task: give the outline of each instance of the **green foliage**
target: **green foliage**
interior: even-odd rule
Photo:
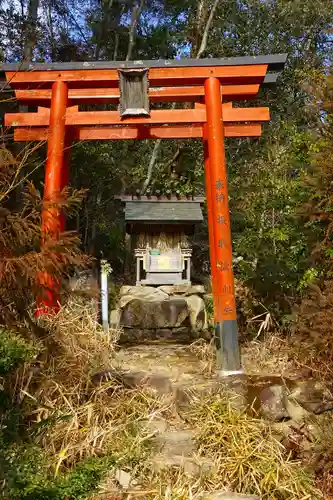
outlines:
[[[114,465],[114,461],[112,457],[105,457],[99,458],[93,457],[78,464],[74,470],[62,476],[54,482],[55,484],[50,486],[48,491],[46,490],[40,495],[40,499],[62,499],[68,497],[72,499],[79,500],[85,498],[97,488],[106,472]]]
[[[2,497],[8,499],[18,498],[24,500],[62,500],[67,497],[73,500],[83,500],[96,489],[105,473],[114,465],[114,460],[110,457],[93,457],[78,464],[74,469],[55,478],[51,474],[47,457],[43,451],[35,445],[27,443],[8,445],[2,442],[0,454],[0,477],[3,482]]]
[[[310,268],[305,271],[303,278],[300,280],[299,287],[298,287],[301,292],[308,287],[308,285],[312,283],[318,278],[319,272],[316,268]]]
[[[17,404],[10,393],[2,389],[0,391],[0,441],[4,446],[15,441],[15,440],[19,440],[24,433],[25,429],[24,424],[24,411],[21,405]]]
[[[208,321],[210,323],[212,322],[214,314],[213,300],[212,296],[208,296],[205,300],[205,305]]]
[[[0,376],[3,376],[19,366],[21,364],[32,359],[35,353],[35,349],[29,344],[22,340],[23,339],[13,332],[0,327]]]
[[[24,363],[32,360],[36,354],[36,349],[30,344],[24,341],[20,336],[9,330],[0,327],[0,374],[3,384],[0,384],[0,442],[8,442],[19,437],[23,428],[23,420],[24,416],[22,407],[14,402],[10,393],[6,391],[5,386],[11,385],[6,382],[6,376],[10,375],[17,368]]]
[[[308,196],[308,189],[302,182],[302,172],[309,159],[309,148],[312,143],[311,135],[303,131],[299,132],[296,125],[282,123],[276,138],[266,139],[261,151],[254,157],[243,157],[234,163],[230,177],[231,207],[233,215],[233,241],[235,254],[242,257],[236,268],[241,278],[252,285],[263,298],[270,297],[270,301],[275,296],[290,292],[295,293],[298,283],[308,266],[310,252],[309,245],[312,236],[308,227],[302,222],[298,213],[299,207]]]
[[[332,267],[333,247],[333,204],[332,195],[333,173],[332,163],[333,157],[333,75],[332,70],[326,78],[322,78],[321,84],[316,89],[315,94],[317,99],[320,112],[320,121],[317,132],[316,141],[312,149],[311,166],[305,177],[305,181],[308,185],[310,194],[308,202],[305,207],[305,210],[310,219],[312,226],[317,232],[319,236],[314,252],[315,255],[323,267],[331,271]]]

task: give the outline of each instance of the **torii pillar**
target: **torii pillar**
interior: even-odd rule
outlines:
[[[60,211],[59,207],[51,205],[54,203],[56,205],[59,200],[59,196],[63,188],[68,185],[69,151],[68,149],[65,154],[66,136],[66,113],[68,102],[68,87],[66,82],[62,81],[55,81],[52,86],[52,92],[49,123],[49,132],[46,164],[45,171],[44,193],[43,198],[45,204],[50,206],[44,206],[42,213],[42,238],[41,243],[42,247],[46,244],[46,240],[50,238],[57,240],[60,233],[64,231],[65,225],[65,216]],[[41,288],[37,296],[37,301],[35,313],[36,318],[44,315],[51,311],[56,312],[60,310],[59,282],[46,271],[38,276]]]
[[[222,109],[221,84],[217,78],[211,77],[204,83],[207,121],[204,131],[204,139],[207,143],[204,149],[205,157],[206,192],[210,243],[210,256],[214,301],[215,336],[217,351],[217,364],[223,375],[241,373],[241,366],[238,339],[238,332],[233,271],[232,264],[232,245],[228,198],[227,172],[224,145],[224,130]]]

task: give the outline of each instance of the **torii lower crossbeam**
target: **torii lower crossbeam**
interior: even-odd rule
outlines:
[[[182,125],[165,127],[163,126],[147,127],[143,125],[123,127],[88,127],[82,126],[73,127],[72,136],[74,140],[81,141],[114,140],[154,139],[184,139],[203,138],[203,126],[200,124],[195,124],[191,126]],[[260,124],[225,124],[224,129],[224,133],[225,137],[257,137],[261,136],[262,128]],[[14,130],[14,140],[19,142],[22,141],[47,141],[49,136],[49,129],[46,127],[31,128],[25,127],[20,127]]]

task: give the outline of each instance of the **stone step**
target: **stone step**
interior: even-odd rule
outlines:
[[[97,384],[114,379],[117,383],[129,388],[146,388],[164,396],[170,396],[179,409],[185,408],[194,401],[208,394],[216,394],[228,391],[231,403],[235,409],[251,408],[252,412],[268,420],[279,421],[286,419],[301,421],[311,414],[319,414],[333,409],[333,392],[332,388],[315,379],[290,379],[280,376],[240,375],[232,377],[219,378],[212,368],[209,372],[208,366],[210,362],[205,356],[204,350],[200,359],[194,352],[193,347],[179,344],[160,344],[148,346],[139,345],[118,351],[115,356],[113,366],[103,372],[94,375],[93,382]]]
[[[152,390],[161,396],[169,396],[179,410],[185,409],[198,399],[210,394],[229,393],[230,403],[235,410],[246,410],[254,415],[258,415],[272,422],[277,422],[287,419],[292,419],[297,422],[307,419],[310,415],[317,415],[333,409],[333,393],[331,388],[316,380],[310,380],[302,381],[282,379],[278,385],[274,376],[274,384],[265,377],[261,380],[257,377],[242,376],[228,377],[224,379],[215,378],[197,381],[173,383],[169,377],[160,373],[154,373],[143,371],[127,371],[112,369],[97,373],[93,377],[93,383],[98,384],[114,380],[118,383],[130,389],[134,388]]]
[[[158,342],[163,343],[176,344],[191,344],[200,338],[207,340],[210,340],[211,334],[208,329],[199,331],[195,331],[188,326],[181,326],[183,327],[169,328],[159,328],[155,329],[143,328],[122,328],[120,331],[120,335],[118,343],[123,346],[129,346],[143,344],[147,345],[154,344]]]

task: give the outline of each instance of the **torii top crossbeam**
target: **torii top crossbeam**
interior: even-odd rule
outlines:
[[[39,64],[9,64],[0,66],[5,75],[8,87],[12,88],[18,101],[24,104],[40,106],[37,113],[13,113],[6,116],[5,125],[15,127],[14,139],[19,141],[32,140],[46,140],[49,120],[48,109],[51,103],[51,89],[54,82],[65,82],[68,87],[68,109],[66,115],[66,123],[72,130],[75,139],[86,140],[150,138],[161,138],[202,137],[202,125],[206,122],[205,109],[169,110],[151,110],[149,117],[130,117],[124,120],[117,111],[79,111],[75,106],[86,103],[119,104],[120,97],[119,82],[119,70],[140,69],[147,69],[149,84],[148,94],[150,102],[201,102],[204,98],[204,83],[207,78],[214,77],[221,83],[224,103],[256,98],[261,85],[271,85],[275,83],[278,71],[282,69],[287,55],[272,55],[268,56],[194,60],[188,59],[159,61],[97,62],[86,62]],[[261,129],[259,123],[269,120],[269,110],[265,108],[229,108],[224,111],[225,136],[259,136]],[[169,129],[160,127],[169,123]],[[96,130],[95,126],[104,127]]]
[[[213,291],[218,365],[224,374],[240,372],[240,360],[237,338],[237,329],[227,182],[224,146],[224,137],[257,137],[261,135],[261,123],[269,120],[269,109],[264,107],[233,107],[233,102],[257,98],[260,86],[275,84],[278,72],[284,68],[286,54],[278,55],[221,59],[111,62],[100,62],[0,65],[0,70],[6,78],[5,88],[13,91],[18,102],[37,107],[37,111],[24,113],[6,113],[5,126],[14,127],[14,139],[20,141],[48,141],[44,196],[49,199],[56,197],[56,193],[68,184],[68,166],[70,146],[73,140],[152,139],[202,138],[204,146],[206,195],[208,219],[210,255]],[[64,227],[64,218],[55,208],[44,212],[42,230],[56,236]],[[50,293],[43,303],[55,308],[59,298],[56,287],[52,287],[52,280],[45,278]],[[195,105],[184,109],[156,109],[155,103],[189,102]],[[94,104],[96,108],[93,112],[80,110],[80,104]],[[118,108],[105,110],[105,104],[118,105]],[[98,104],[103,104],[103,109],[98,110]]]

